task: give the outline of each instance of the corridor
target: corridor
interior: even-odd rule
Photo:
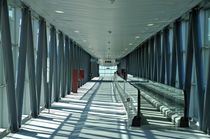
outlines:
[[[156,127],[153,125],[149,128],[147,128],[151,125],[143,126],[140,128],[134,128],[127,125],[127,117],[126,112],[121,101],[118,93],[113,91],[112,77],[107,77],[103,78],[99,77],[96,77],[79,88],[78,93],[72,93],[59,101],[52,104],[52,108],[50,110],[46,109],[41,112],[40,116],[36,119],[33,118],[27,122],[21,127],[20,131],[15,134],[10,133],[6,138],[23,139],[53,138],[88,139],[134,139],[138,138],[143,139],[188,139],[204,139],[208,137],[199,131],[195,131],[187,129],[180,129],[173,127],[168,128],[164,128]],[[144,107],[142,114],[146,116],[143,119],[151,118],[154,110],[150,104],[144,100],[142,102],[142,108]],[[155,114],[161,116],[161,113],[156,111]],[[148,105],[151,109],[145,109]],[[159,117],[159,126],[161,121]],[[142,123],[146,123],[143,120]]]

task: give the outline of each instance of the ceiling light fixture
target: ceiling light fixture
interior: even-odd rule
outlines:
[[[137,39],[138,39],[141,37],[139,36],[134,37]]]
[[[134,44],[130,43],[129,43],[130,46]]]
[[[63,14],[64,12],[65,11],[56,10],[55,12],[59,14]]]
[[[154,26],[154,24],[147,24],[148,27]]]
[[[83,40],[83,42],[87,42],[87,40]]]
[[[76,33],[79,33],[79,31],[77,30],[73,31]]]

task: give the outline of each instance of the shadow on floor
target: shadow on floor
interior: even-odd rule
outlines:
[[[165,120],[158,117],[160,113],[155,113],[158,112],[148,105],[146,101],[142,101],[142,115],[145,128],[129,128],[126,122],[127,118],[122,102],[114,101],[119,96],[112,91],[110,82],[97,82],[94,86],[90,87],[86,93],[71,94],[71,95],[61,99],[61,101],[52,105],[52,109],[48,110],[44,110],[41,114],[39,118],[28,121],[21,129],[21,131],[15,134],[9,134],[6,138],[24,139],[23,138],[29,139],[33,139],[42,138],[40,139],[54,138],[87,139],[98,139],[96,138],[105,139],[138,139],[136,138],[145,139],[175,139],[192,138],[196,139],[205,136],[197,132],[195,133],[183,130],[161,129],[157,127],[152,130],[147,130],[146,126],[157,123],[161,120]],[[113,96],[112,100],[109,96]]]

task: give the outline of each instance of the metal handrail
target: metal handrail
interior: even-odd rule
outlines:
[[[123,101],[123,103],[125,107],[128,114],[128,117],[131,111],[129,110],[133,110],[134,114],[138,113],[137,112],[137,109],[134,104],[135,103],[134,99],[125,89],[125,83],[129,83],[128,82],[124,80],[124,88],[121,86],[120,85],[118,81],[115,79],[117,79],[117,75],[115,75],[114,80],[114,84],[115,86],[118,90],[120,96]],[[128,102],[130,104],[131,108],[128,106]]]

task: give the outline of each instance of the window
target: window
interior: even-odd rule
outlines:
[[[116,72],[117,68],[117,66],[99,66],[99,73],[101,77],[114,76],[114,72]]]
[[[204,28],[204,32],[205,36],[204,34],[205,38],[204,41],[206,45],[210,44],[210,9],[209,9],[205,11],[205,21],[204,25],[205,24]]]

